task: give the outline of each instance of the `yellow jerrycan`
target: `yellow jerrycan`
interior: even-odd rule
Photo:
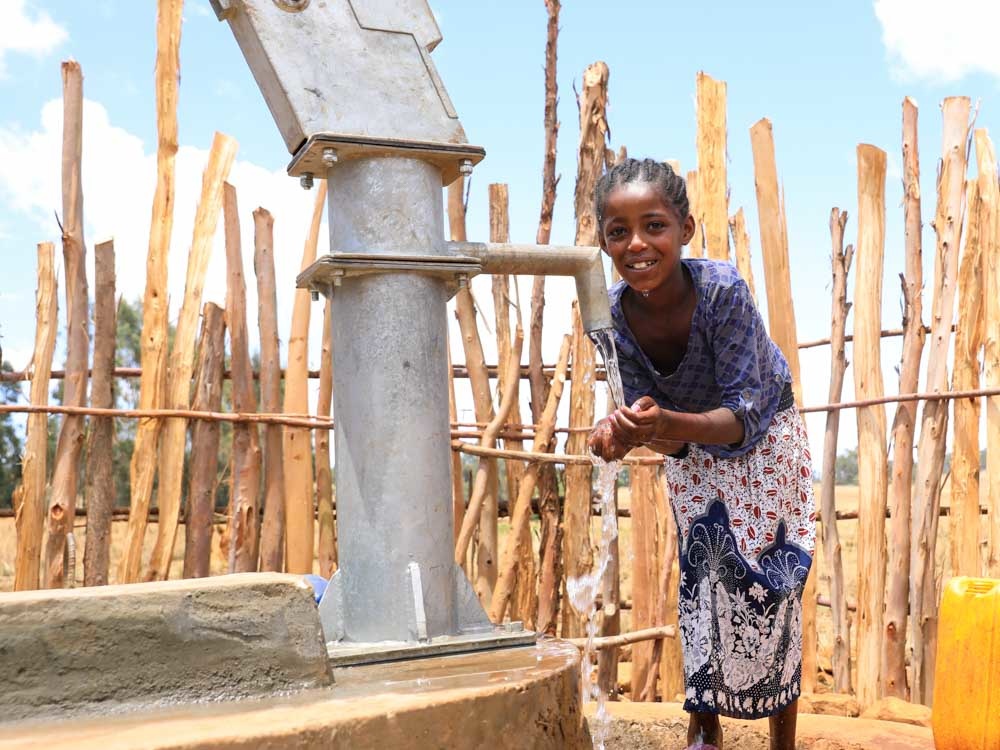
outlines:
[[[936,750],[1000,750],[1000,579],[957,577],[949,580],[945,586],[939,614],[938,641],[932,712],[932,725]]]

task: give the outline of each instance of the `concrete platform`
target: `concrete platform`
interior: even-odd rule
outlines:
[[[331,678],[323,636],[311,588],[299,576],[255,573],[176,581],[0,594],[0,734],[5,733],[5,722],[29,718],[118,712],[167,703],[242,698],[328,685]]]
[[[796,747],[827,750],[934,750],[931,729],[906,724],[836,716],[798,714]],[[688,716],[679,703],[640,703],[615,702],[606,704],[611,717],[606,750],[656,750],[685,747]],[[768,750],[768,720],[747,721],[723,718],[725,748],[742,750]],[[594,721],[595,704],[589,702],[585,707],[585,714],[590,722]]]
[[[471,750],[490,749],[589,750],[591,746],[579,704],[579,651],[556,640],[534,646],[382,664],[334,669],[334,686],[266,699],[178,707],[93,719],[4,725],[0,734],[0,750],[25,750],[32,748],[87,750],[179,750],[340,748],[354,750]]]

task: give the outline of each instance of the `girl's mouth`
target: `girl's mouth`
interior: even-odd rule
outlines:
[[[631,270],[638,271],[646,270],[654,266],[659,262],[656,260],[647,260],[645,261],[639,261],[634,263],[626,264],[626,267]]]

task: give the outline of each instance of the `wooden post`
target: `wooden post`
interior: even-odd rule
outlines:
[[[690,257],[697,258],[705,258],[705,245],[704,228],[699,200],[698,171],[692,170],[687,173],[686,182],[686,187],[689,204],[689,212],[695,222],[695,231],[688,246]]]
[[[591,543],[592,493],[592,467],[588,465],[567,465],[564,470],[566,483],[563,520],[563,554],[566,578],[576,578],[590,571],[593,566],[593,551]],[[596,359],[594,346],[584,333],[577,303],[574,301],[572,310],[573,334],[571,350],[572,364],[569,421],[570,432],[566,442],[566,453],[574,455],[586,454],[588,434],[578,429],[593,425],[595,413]],[[562,635],[569,638],[584,636],[588,616],[579,613],[571,606],[563,606]]]
[[[944,458],[948,411],[948,401],[926,401],[923,406],[918,447],[916,495],[913,504],[913,538],[911,552],[911,588],[910,605],[913,651],[913,699],[929,705],[932,698],[937,616],[935,573],[935,554],[942,471]],[[947,390],[947,360],[957,286],[959,243],[964,214],[966,159],[969,130],[970,99],[964,97],[950,97],[943,101],[943,153],[938,182],[938,202],[934,225],[937,239],[931,337],[925,390],[936,392]]]
[[[857,409],[858,439],[859,528],[858,533],[858,649],[857,698],[864,708],[874,703],[881,695],[882,648],[886,553],[884,532],[887,485],[886,434],[885,408],[882,404]],[[875,146],[859,145],[858,150],[858,269],[855,293],[854,364],[855,396],[860,399],[879,398],[884,393],[881,369],[880,347],[882,284],[884,261],[885,188],[886,154]]]
[[[194,419],[191,428],[191,456],[186,516],[183,578],[206,577],[210,574],[212,534],[219,458],[220,422]],[[221,409],[225,329],[224,310],[212,302],[204,304],[199,344],[192,408],[196,410],[217,411]]]
[[[657,543],[657,511],[654,485],[659,479],[657,466],[630,466],[630,494],[632,561],[631,587],[632,591],[631,630],[637,630],[665,624],[658,621],[658,604],[662,595],[658,589],[660,573],[663,568]],[[631,653],[632,662],[631,679],[633,701],[655,701],[655,691],[644,691],[648,675],[658,657],[654,652],[654,643],[650,641],[633,645]],[[640,448],[633,451],[632,456],[656,456],[650,449]]]
[[[751,127],[750,131],[755,173],[755,181],[767,297],[769,333],[787,359],[793,380],[796,404],[802,408],[802,395],[796,326],[792,300],[788,245],[784,206],[778,184],[772,127],[770,121],[764,118]],[[811,693],[815,685],[817,640],[815,620],[815,565],[806,580],[803,596],[803,637],[802,690]]]
[[[313,557],[314,531],[313,468],[311,445],[311,431],[307,428],[285,426],[283,432],[283,447],[286,537],[286,572],[300,574],[313,573]],[[305,289],[296,289],[294,300],[288,349],[283,408],[285,413],[304,414],[308,412],[308,335],[311,309],[310,292]],[[322,217],[327,195],[327,185],[324,179],[318,185],[309,232],[303,251],[299,270],[304,270],[315,261]]]
[[[27,417],[25,452],[22,461],[22,479],[14,494],[15,521],[17,540],[14,587],[15,591],[39,589],[40,555],[44,522],[48,431],[47,414],[35,412]],[[36,330],[31,367],[30,403],[34,406],[47,405],[50,374],[57,327],[57,287],[54,266],[54,245],[45,241],[37,246]]]
[[[216,133],[203,177],[202,189],[196,213],[192,243],[189,253],[184,295],[176,329],[170,360],[170,372],[166,408],[185,409],[189,407],[195,340],[204,282],[222,202],[223,184],[227,177],[237,150],[237,141],[223,134]],[[179,516],[186,430],[186,420],[181,417],[165,420],[160,448],[159,471],[157,537],[146,574],[146,580],[165,580],[169,574]]]
[[[516,403],[517,393],[517,381],[520,371],[519,362],[523,344],[523,330],[518,326],[512,345],[512,355],[507,364],[507,369],[504,375],[504,386],[498,411],[484,429],[480,439],[480,446],[491,449],[495,447],[496,440]],[[469,495],[469,505],[456,539],[455,562],[461,565],[466,559],[469,544],[480,520],[490,477],[489,465],[481,457],[477,469],[473,486]]]
[[[475,421],[484,423],[492,420],[494,414],[488,374],[476,320],[475,304],[470,290],[466,286],[456,294],[456,313],[462,337],[466,363],[474,403]],[[490,600],[496,580],[497,546],[497,508],[498,478],[495,458],[486,459],[489,473],[479,531],[479,541],[476,557],[476,578],[473,584],[484,606]],[[456,241],[466,241],[464,196],[463,192],[464,178],[460,178],[448,186],[448,216],[451,240]]]
[[[465,513],[465,500],[462,461],[461,454],[456,451],[452,451],[452,466],[453,524],[454,540],[457,544]],[[457,422],[457,409],[454,371],[449,340],[446,347],[448,354],[449,415],[451,423]],[[464,559],[459,564],[465,567]]]
[[[660,614],[657,623],[672,626],[679,632],[679,550],[677,525],[667,496],[665,478],[661,475],[654,486],[661,540]],[[682,648],[680,639],[660,639],[662,655],[660,662],[661,695],[663,701],[674,701],[679,694],[684,694],[685,688]]]
[[[255,248],[254,263],[258,294],[258,322],[260,334],[260,391],[261,409],[267,413],[278,413],[281,407],[281,380],[277,317],[276,289],[274,271],[273,218],[265,208],[257,208],[253,213],[255,232]],[[282,445],[282,426],[269,424],[264,427],[263,455],[264,461],[264,496],[263,519],[261,531],[259,570],[264,571],[282,571],[284,555],[284,517],[285,511]]]
[[[950,566],[952,575],[980,576],[980,524],[979,439],[980,407],[979,398],[954,400],[954,423],[951,471]],[[969,180],[967,184],[968,218],[964,249],[961,255],[959,278],[959,317],[955,336],[952,390],[974,390],[980,388],[979,355],[984,336],[983,324],[984,312],[984,269],[981,236],[982,202],[977,181]]]
[[[696,79],[697,103],[698,201],[699,217],[703,225],[707,255],[710,259],[729,260],[728,201],[726,127],[726,82],[715,80],[703,72],[698,72]]]
[[[86,540],[84,558],[84,586],[106,585],[109,580],[109,565],[111,534],[111,518],[116,495],[115,488],[113,459],[114,419],[110,417],[92,417],[90,423],[87,448],[86,493]],[[93,374],[91,386],[91,404],[97,408],[110,408],[114,407],[112,384],[116,344],[115,261],[113,240],[95,245],[95,285]]]
[[[167,280],[169,247],[172,234],[176,153],[178,149],[177,101],[179,81],[179,50],[181,31],[183,0],[160,0],[158,4],[157,29],[157,50],[155,74],[158,142],[157,157],[157,181],[153,201],[150,234],[147,255],[141,345],[140,409],[154,409],[163,407],[166,379],[168,316]],[[118,583],[136,582],[140,576],[142,551],[156,468],[157,444],[162,420],[148,418],[139,420],[130,465],[130,509],[126,547],[119,564]]]
[[[888,584],[885,615],[885,653],[884,694],[903,699],[909,699],[906,665],[907,655],[906,638],[909,603],[911,536],[911,507],[914,431],[918,403],[913,401],[897,403],[892,430],[893,456],[890,505],[891,511]],[[903,103],[903,169],[905,241],[905,276],[901,277],[904,304],[903,319],[903,349],[899,373],[899,394],[917,392],[921,356],[924,344],[924,331],[922,321],[922,266],[921,217],[917,128],[918,112],[915,101],[907,97]]]
[[[545,0],[547,19],[545,58],[544,141],[544,153],[542,175],[542,198],[535,244],[544,245],[549,244],[558,178],[556,174],[556,154],[559,125],[556,112],[558,100],[557,69],[558,21],[561,6],[560,0]],[[529,329],[529,378],[532,421],[537,424],[546,401],[548,385],[542,371],[541,342],[545,299],[544,294],[545,276],[534,276],[532,286]]]
[[[522,480],[518,496],[511,507],[510,518],[511,529],[503,549],[497,582],[490,605],[489,616],[494,623],[501,622],[506,612],[515,579],[518,560],[518,548],[524,528],[528,525],[531,512],[531,498],[538,479],[538,463],[531,463]],[[561,348],[548,399],[534,437],[533,452],[543,452],[550,446],[554,432],[556,412],[562,392],[568,368],[570,337],[565,335]]]
[[[997,185],[997,162],[993,144],[985,130],[976,132],[976,151],[982,214],[980,221],[985,269],[985,283],[987,291],[985,302],[985,327],[984,378],[986,387],[1000,387],[1000,294],[995,293],[1000,287],[1000,190]],[[1000,579],[1000,395],[986,398],[987,484],[989,530],[987,552],[987,575]]]
[[[334,496],[330,457],[330,430],[322,428],[314,430],[314,445],[316,469],[317,518],[319,526],[318,555],[320,575],[327,579],[332,576],[337,566],[336,529],[334,519]],[[331,301],[329,297],[325,300],[321,355],[320,378],[317,405],[317,414],[322,417],[330,416],[332,405],[332,374],[331,327]]]
[[[227,269],[226,322],[230,340],[233,409],[239,413],[251,413],[257,411],[249,349],[246,313],[246,292],[236,190],[231,184],[225,182],[223,205]],[[261,456],[258,427],[249,423],[234,423],[233,428],[231,477],[231,505],[233,512],[230,521],[230,572],[254,572],[257,568],[258,547],[260,463]]]
[[[750,255],[750,240],[746,225],[743,208],[741,207],[729,220],[729,226],[732,236],[737,268],[741,276],[748,285],[752,298],[757,302]]]
[[[82,74],[78,63],[69,61],[62,64],[64,116],[62,154],[62,237],[67,307],[67,341],[63,404],[69,406],[86,406],[89,350],[89,299],[85,263],[86,254],[83,236],[83,201],[81,179],[82,147]],[[73,581],[74,571],[63,570],[67,534],[72,533],[79,476],[79,461],[85,435],[83,415],[68,415],[63,418],[57,445],[47,520],[47,538],[45,554],[46,586],[50,588],[63,587],[66,574]]]
[[[599,229],[594,212],[594,188],[602,174],[605,162],[605,152],[609,134],[607,118],[609,70],[605,62],[599,61],[588,66],[584,72],[582,82],[582,92],[578,99],[580,123],[580,133],[574,201],[574,213],[576,221],[575,245],[597,246]]]
[[[835,690],[840,693],[851,693],[851,652],[850,619],[848,614],[841,549],[836,517],[835,487],[836,483],[836,461],[840,411],[830,411],[826,417],[821,490],[822,540],[827,563],[830,573],[830,593],[833,621],[833,651],[832,658]],[[833,278],[831,328],[831,372],[828,399],[829,403],[838,403],[841,399],[847,363],[845,353],[845,330],[850,304],[847,300],[847,282],[854,250],[850,245],[844,250],[844,230],[847,220],[847,213],[835,208],[831,210],[830,226],[832,241],[832,268]]]

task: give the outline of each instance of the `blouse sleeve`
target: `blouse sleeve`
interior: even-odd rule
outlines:
[[[774,349],[762,319],[743,279],[720,291],[716,306],[711,339],[715,357],[715,378],[722,395],[721,405],[731,410],[744,424],[744,440],[730,448],[736,450],[755,443],[767,430],[776,407],[765,395],[773,388],[773,384],[765,382],[765,378],[772,377],[775,372],[772,359]]]

